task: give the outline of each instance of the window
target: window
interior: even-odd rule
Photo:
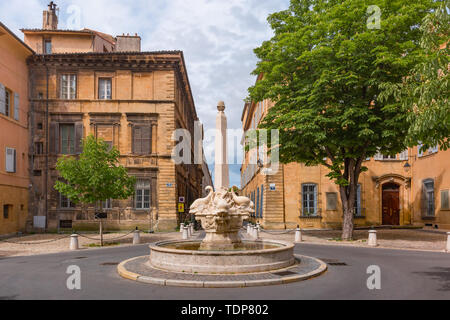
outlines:
[[[60,193],[60,208],[70,209],[71,208],[75,208],[75,204],[74,203],[70,201],[70,199],[65,196],[64,195]]]
[[[326,195],[327,206],[327,210],[334,211],[332,210],[337,210],[337,202],[338,198],[337,197],[337,193],[335,192],[327,192]]]
[[[33,170],[33,176],[41,176],[42,175],[42,171],[40,170]]]
[[[399,154],[399,159],[402,160],[408,160],[408,149],[405,150]]]
[[[302,187],[302,194],[303,202],[302,209],[303,216],[313,216],[317,215],[317,185],[315,184],[303,184]]]
[[[396,160],[396,155],[390,156],[392,155],[382,155],[382,159],[385,160]]]
[[[61,99],[76,99],[76,75],[74,74],[63,74],[65,75],[61,75],[61,86],[60,90],[61,94]]]
[[[51,54],[52,52],[52,45],[51,40],[44,40],[44,54]]]
[[[112,79],[110,78],[99,78],[98,83],[98,95],[99,99],[105,100],[109,100],[113,98],[112,97],[111,91],[112,93],[111,87]]]
[[[440,194],[441,204],[441,210],[450,210],[449,192],[449,190],[441,190]]]
[[[439,145],[435,145],[437,146],[431,147],[428,149],[428,154],[430,154],[437,153],[439,149]]]
[[[133,153],[138,154],[150,154],[151,152],[151,127],[149,126],[134,126],[133,129]]]
[[[362,216],[361,199],[361,184],[358,184],[357,186],[357,190],[355,202],[354,209],[354,216]]]
[[[112,209],[112,199],[108,199],[104,201],[102,201],[102,208],[105,209]]]
[[[422,203],[423,213],[425,213],[425,216],[434,216],[435,209],[434,202],[434,181],[432,180],[425,180],[423,183],[423,196]]]
[[[259,187],[257,187],[256,196],[256,208],[255,213],[257,219],[259,216],[260,199],[260,191]]]
[[[42,130],[43,128],[43,123],[41,122],[39,123],[37,123],[37,128],[38,130]]]
[[[60,146],[61,154],[75,154],[75,128],[73,124],[60,124],[59,129],[60,127]]]
[[[6,156],[5,162],[6,166],[6,172],[13,173],[17,172],[16,171],[16,150],[12,148],[8,148],[7,146],[5,154]]]
[[[45,153],[43,151],[43,142],[35,142],[35,154],[41,154]]]
[[[150,180],[140,179],[138,179],[136,185],[135,204],[135,208],[138,209],[149,209],[150,207]]]
[[[10,212],[12,212],[12,205],[10,205],[6,204],[8,205],[3,205],[3,217],[4,219],[8,219],[9,217]]]

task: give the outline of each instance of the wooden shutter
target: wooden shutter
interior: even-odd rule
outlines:
[[[5,114],[6,114],[6,109],[5,104],[6,106],[5,97],[5,89],[4,85],[0,83],[0,113]]]
[[[152,178],[151,183],[151,207],[157,207],[156,198],[157,192],[157,180],[156,178]]]
[[[59,123],[53,122],[51,122],[49,128],[49,142],[48,140],[49,146],[49,153],[52,154],[58,154],[59,150]]]
[[[151,133],[151,127],[149,126],[145,127],[142,127],[141,133],[142,135],[142,153],[146,154],[150,154],[152,149],[151,148],[152,136]]]
[[[421,214],[423,217],[427,215],[428,196],[426,186],[424,182],[422,184],[421,201]]]
[[[141,153],[141,128],[137,126],[133,126],[133,136],[132,149],[132,153],[136,154]]]
[[[83,123],[76,123],[75,126],[75,152],[76,154],[80,154],[82,152],[82,148],[83,130]]]
[[[14,93],[14,119],[18,121],[19,121],[19,95],[18,93]]]

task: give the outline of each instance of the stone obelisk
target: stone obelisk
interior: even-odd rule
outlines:
[[[214,180],[214,184],[216,192],[222,187],[229,188],[229,175],[227,157],[227,145],[226,141],[227,137],[227,120],[224,111],[225,109],[225,105],[223,101],[219,101],[217,106],[218,112],[216,119],[216,125],[215,148],[215,159]]]

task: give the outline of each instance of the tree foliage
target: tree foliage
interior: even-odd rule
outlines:
[[[119,151],[114,147],[109,151],[110,146],[102,140],[97,140],[94,136],[90,135],[83,142],[83,151],[79,157],[67,156],[58,159],[56,167],[64,181],[56,181],[54,188],[75,203],[92,204],[109,199],[125,199],[134,194],[135,177],[128,176],[126,169],[119,164]]]
[[[328,176],[339,186],[344,212],[343,239],[352,238],[353,220],[353,207],[359,175],[364,169],[363,160],[379,152],[390,156],[406,149],[404,138],[408,131],[407,117],[398,101],[392,97],[379,99],[385,85],[399,83],[403,77],[423,59],[423,49],[419,46],[420,32],[418,27],[423,19],[435,5],[432,0],[409,1],[405,0],[291,0],[289,9],[270,15],[268,19],[275,35],[255,50],[259,61],[253,73],[264,77],[249,89],[251,100],[258,101],[268,98],[275,102],[259,128],[280,129],[280,162],[301,162],[307,165],[324,165],[330,169]],[[380,29],[369,29],[367,23],[372,18],[368,9],[369,5],[377,5],[381,10]]]
[[[423,62],[417,65],[400,84],[387,84],[383,97],[393,95],[401,101],[408,118],[410,125],[407,140],[408,145],[413,146],[421,142],[424,149],[440,144],[442,149],[450,148],[450,122],[449,83],[450,56],[449,47],[450,26],[449,11],[449,0],[441,1],[440,7],[432,13],[428,14],[424,19],[421,26],[422,36],[420,43],[426,55]]]

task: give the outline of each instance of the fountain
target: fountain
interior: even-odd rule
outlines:
[[[209,194],[204,198],[196,199],[190,207],[190,211],[201,224],[206,234],[204,238],[200,240],[161,241],[150,245],[150,256],[134,258],[121,263],[118,268],[121,275],[128,278],[139,279],[146,282],[170,285],[205,286],[237,286],[270,284],[281,283],[283,275],[293,273],[295,277],[286,277],[290,282],[309,277],[325,271],[326,267],[322,262],[313,258],[294,255],[294,244],[290,242],[270,240],[251,240],[241,239],[239,232],[242,228],[243,223],[254,210],[254,204],[249,198],[236,195],[234,191],[229,189],[227,156],[226,151],[226,118],[224,112],[225,107],[223,102],[219,102],[216,126],[220,134],[216,136],[215,173],[214,185],[215,191],[211,186],[205,187]],[[183,273],[190,276],[203,277],[226,275],[233,275],[237,277],[250,274],[266,274],[261,280],[256,280],[235,282],[219,281],[207,282],[202,279],[194,281],[165,279],[142,276],[134,272],[130,272],[125,268],[129,264],[131,270],[145,270],[150,274],[162,274],[166,277],[176,274]],[[303,258],[309,262],[305,264],[304,270],[301,270]],[[267,274],[276,278],[268,279]]]

